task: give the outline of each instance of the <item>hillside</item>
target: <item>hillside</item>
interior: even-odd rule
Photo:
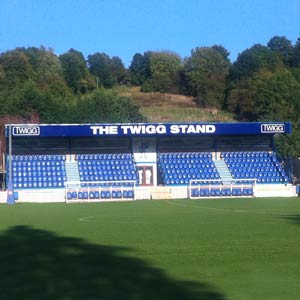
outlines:
[[[131,97],[135,103],[140,106],[140,112],[147,118],[149,122],[209,122],[207,121],[216,122],[228,122],[233,121],[233,115],[223,111],[206,108],[202,108],[197,106],[192,97],[181,95],[161,93],[156,92],[146,93],[141,92],[139,87],[123,87],[117,87],[117,92],[119,95]]]

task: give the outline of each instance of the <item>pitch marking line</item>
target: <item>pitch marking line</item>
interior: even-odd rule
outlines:
[[[88,217],[83,217],[79,218],[79,221],[82,222],[97,222],[93,219],[96,217],[92,216],[86,216]]]
[[[121,221],[111,220],[103,220],[102,218],[101,222],[108,223],[123,224],[127,224],[146,225],[180,225],[180,223],[178,222],[156,222],[138,221],[125,221],[119,220]],[[82,217],[78,219],[80,222],[95,223],[97,222],[95,218],[97,217],[95,216],[88,216],[86,217]]]
[[[223,211],[241,213],[253,213],[258,214],[284,216],[289,216],[290,214],[283,213],[279,213],[271,212],[260,210],[244,210],[225,208],[219,208],[203,206],[188,205],[180,203],[176,203],[171,201],[167,201],[167,203],[172,204],[170,205],[185,207],[189,208],[190,206],[191,208],[206,209],[219,211]]]

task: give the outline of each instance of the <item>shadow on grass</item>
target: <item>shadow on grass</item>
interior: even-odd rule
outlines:
[[[287,220],[294,224],[299,225],[300,225],[300,214],[295,214],[297,215],[288,215],[282,216],[282,218]]]
[[[169,277],[161,270],[153,267],[144,261],[124,255],[131,250],[126,248],[94,245],[79,239],[58,236],[48,231],[38,230],[24,226],[19,226],[11,228],[0,235],[0,299],[7,300],[17,299],[28,300],[42,300],[46,299],[53,300],[59,299],[64,300],[89,300],[93,299],[128,300],[165,300],[169,299],[192,300],[225,299],[225,296],[215,291],[213,287],[200,283],[175,280]]]

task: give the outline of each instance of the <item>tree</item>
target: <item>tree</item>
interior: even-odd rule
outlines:
[[[191,56],[186,59],[184,63],[183,75],[186,86],[185,89],[187,93],[195,97],[196,101],[199,105],[215,107],[221,107],[225,98],[226,80],[230,64],[228,57],[225,57],[228,52],[220,51],[221,48],[216,49],[216,47],[201,47],[201,48],[192,49]]]
[[[10,94],[22,89],[24,84],[29,80],[35,82],[40,89],[64,96],[68,96],[70,92],[64,80],[60,62],[55,54],[53,54],[52,50],[48,50],[43,47],[37,48],[31,47],[29,48],[17,48],[14,50],[6,52],[0,55],[0,86],[2,91],[7,90]]]
[[[280,69],[274,72],[263,70],[257,73],[255,77],[241,80],[234,85],[230,90],[227,102],[229,111],[231,111],[239,115],[239,119],[246,119],[252,121],[273,121],[300,120],[299,116],[300,110],[300,84],[294,77],[292,72],[287,69]]]
[[[0,85],[1,89],[15,89],[21,85],[33,76],[33,71],[32,66],[28,57],[21,48],[17,48],[17,49],[0,54],[0,74],[1,72],[0,81]]]
[[[291,66],[293,51],[293,47],[291,41],[289,40],[284,36],[274,36],[274,37],[270,39],[267,45],[269,49],[270,49],[275,52],[279,55],[286,66]]]
[[[133,59],[129,68],[130,76],[130,80],[133,85],[142,85],[146,80],[150,79],[151,75],[150,66],[150,56],[152,52],[148,51],[143,54],[137,53],[134,55]]]
[[[86,62],[82,53],[71,48],[68,52],[59,56],[59,59],[61,63],[63,73],[65,80],[70,88],[72,89],[75,94],[85,93],[96,86],[91,82],[93,82],[89,73]]]
[[[73,122],[89,123],[98,122],[102,123],[109,122],[107,123],[130,122],[142,122],[146,119],[141,115],[139,111],[139,107],[132,102],[129,98],[125,97],[121,97],[117,95],[113,92],[109,90],[104,90],[103,88],[99,88],[99,89],[93,92],[78,98],[77,103],[73,106],[73,110],[70,114],[73,118]]]
[[[213,45],[215,46],[210,47],[214,50],[218,52],[223,56],[224,60],[229,61],[229,58],[230,52],[225,48],[221,45]]]
[[[36,83],[32,81],[27,81],[22,88],[16,93],[11,95],[8,99],[8,104],[7,109],[4,113],[10,115],[19,116],[25,120],[31,120],[33,115],[37,116],[41,123],[52,123],[69,122],[68,117],[68,101],[60,96],[53,95],[47,91],[40,90]]]
[[[295,45],[293,50],[292,63],[292,67],[296,68],[300,68],[300,38],[298,38]]]
[[[180,56],[174,53],[166,51],[160,52],[152,52],[150,56],[150,78],[144,82],[141,89],[145,89],[146,84],[148,91],[161,92],[167,92],[178,93],[179,77],[179,73],[181,69],[182,65],[181,64],[181,60]]]
[[[287,158],[299,158],[300,150],[300,134],[299,123],[292,122],[292,133],[288,135],[284,135],[280,134],[281,135],[275,135],[275,143],[277,151],[281,154],[282,157]]]
[[[229,77],[230,81],[235,81],[240,80],[254,76],[259,71],[263,69],[269,71],[273,71],[277,69],[283,67],[283,63],[280,57],[273,51],[267,47],[263,46],[259,44],[257,44],[248,49],[247,49],[241,53],[231,67],[229,73]]]
[[[22,47],[22,50],[28,57],[33,70],[33,76],[29,78],[36,83],[40,89],[58,94],[65,96],[69,95],[69,91],[65,81],[63,77],[63,73],[62,69],[61,64],[57,56],[54,54],[52,49],[47,49],[42,46],[40,48],[32,47],[26,49]],[[60,87],[59,91],[57,88]],[[61,84],[56,84],[58,82]]]
[[[125,76],[125,69],[123,63],[119,57],[114,57],[112,60],[107,54],[98,52],[88,56],[88,63],[90,72],[96,77],[97,77],[101,85],[106,88],[110,88],[117,84],[117,83],[121,83]]]
[[[111,60],[112,73],[114,78],[119,85],[120,85],[125,83],[127,79],[127,71],[121,59],[122,58],[116,57],[118,56],[113,56]]]

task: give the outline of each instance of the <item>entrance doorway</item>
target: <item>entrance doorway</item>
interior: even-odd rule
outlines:
[[[138,169],[139,183],[142,186],[153,186],[153,167],[151,166],[138,166],[137,169]]]

